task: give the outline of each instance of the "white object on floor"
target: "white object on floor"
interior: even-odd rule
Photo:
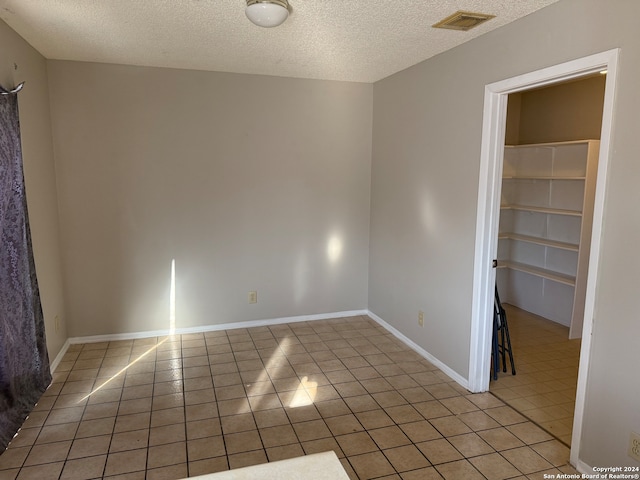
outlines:
[[[241,468],[227,471],[208,474],[196,477],[191,477],[190,480],[267,480],[271,479],[284,480],[350,480],[336,455],[333,451],[320,453]]]

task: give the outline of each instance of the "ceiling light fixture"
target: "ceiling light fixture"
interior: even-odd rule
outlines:
[[[251,22],[258,26],[269,28],[279,26],[288,18],[289,12],[289,5],[287,0],[247,0],[247,6],[245,12]]]

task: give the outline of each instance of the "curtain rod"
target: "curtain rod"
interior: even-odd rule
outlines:
[[[0,95],[12,95],[16,94],[20,91],[21,91],[24,86],[25,81],[20,83],[14,88],[10,90],[6,90],[2,87],[0,85]]]

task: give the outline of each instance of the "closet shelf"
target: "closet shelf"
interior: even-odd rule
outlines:
[[[498,268],[506,268],[526,273],[574,287],[575,285],[575,276],[572,276],[563,274],[542,268],[520,263],[508,261],[498,261]]]
[[[571,216],[582,217],[582,211],[561,209],[549,207],[542,207],[522,205],[507,204],[505,205],[501,205],[501,210],[514,210],[544,213],[559,215]]]
[[[557,241],[544,238],[525,235],[509,232],[499,234],[499,239],[507,239],[525,242],[539,245],[548,246],[560,249],[572,251],[579,251],[579,245],[571,243]]]

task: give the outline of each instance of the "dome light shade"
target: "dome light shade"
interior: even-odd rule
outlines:
[[[288,5],[287,0],[247,0],[246,15],[252,23],[259,26],[269,28],[279,26],[287,19],[289,14]]]

